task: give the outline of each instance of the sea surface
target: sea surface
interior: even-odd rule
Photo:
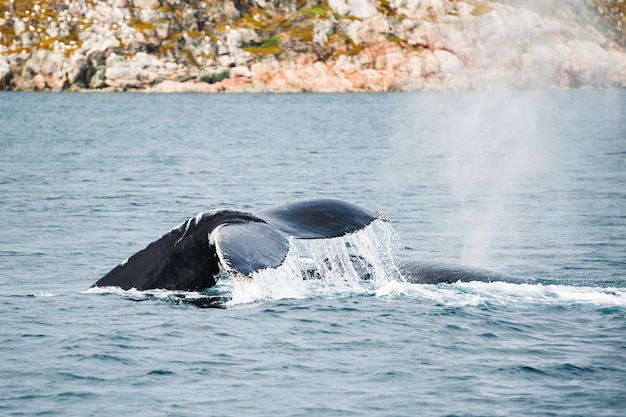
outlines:
[[[0,93],[0,416],[626,416],[626,91],[515,91],[395,94],[178,95],[87,93]],[[246,283],[226,277],[206,293],[93,289],[92,284],[122,261],[196,213],[221,208],[255,210],[292,200],[317,197],[337,197],[386,214],[393,229],[362,231],[375,246],[389,245],[396,257],[477,266],[534,281],[538,284],[463,283],[432,285],[409,284],[392,275],[367,282],[334,276],[304,282],[284,271]]]

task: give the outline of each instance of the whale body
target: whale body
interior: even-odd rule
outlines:
[[[114,286],[127,290],[133,288],[138,290],[157,289],[200,291],[214,286],[222,273],[249,278],[256,272],[268,268],[277,268],[283,263],[289,250],[291,239],[327,239],[344,236],[361,230],[376,220],[389,221],[381,214],[338,199],[308,199],[278,205],[251,213],[242,211],[222,209],[200,214],[185,221],[114,268],[95,283],[95,287]],[[403,277],[410,282],[431,284],[461,281],[499,281],[518,282],[519,280],[491,271],[454,265],[426,263],[414,261],[402,264],[399,269]]]

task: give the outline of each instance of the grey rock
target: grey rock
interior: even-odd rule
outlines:
[[[4,56],[0,55],[0,90],[6,89],[10,86],[13,77],[13,73],[9,64],[8,60]]]
[[[332,21],[325,19],[321,19],[316,21],[314,25],[313,36],[313,42],[320,44],[324,44],[328,41],[328,37],[333,33],[335,29],[335,25]]]
[[[349,6],[350,8],[349,15],[359,18],[364,19],[370,18],[378,13],[376,8],[371,0],[349,0]]]

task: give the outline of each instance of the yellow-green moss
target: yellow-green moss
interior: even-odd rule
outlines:
[[[319,7],[315,7],[313,8],[308,8],[302,9],[302,12],[308,15],[315,17],[324,17],[327,15],[328,9],[326,9]]]
[[[313,25],[310,24],[305,26],[301,25],[292,27],[287,33],[291,38],[297,39],[304,42],[312,42],[313,36],[313,29],[314,31]]]
[[[135,19],[131,19],[128,21],[128,25],[138,31],[150,30],[154,30],[155,27],[153,23],[149,22],[142,22],[141,20]]]
[[[0,26],[0,33],[3,35],[5,35],[11,38],[14,37],[15,37],[15,32],[13,28],[12,27],[4,26]]]
[[[404,40],[399,37],[395,35],[389,35],[385,38],[387,38],[387,40],[401,46],[405,44],[405,40]]]
[[[191,38],[203,38],[209,35],[208,34],[208,33],[203,30],[202,31],[198,30],[194,30],[196,31],[186,31],[187,36]]]
[[[274,35],[269,38],[259,45],[255,46],[249,46],[242,48],[246,51],[255,54],[272,54],[281,53],[283,50],[281,46],[281,37]]]
[[[491,7],[489,5],[480,3],[482,4],[476,4],[473,9],[471,13],[473,16],[477,16],[486,14],[490,12],[491,11]]]
[[[397,13],[395,8],[391,6],[390,2],[387,0],[380,0],[378,9],[379,13],[385,14],[389,17],[396,17]]]

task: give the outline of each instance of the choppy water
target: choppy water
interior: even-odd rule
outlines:
[[[625,91],[556,91],[543,92],[334,95],[229,95],[55,94],[0,93],[0,414],[5,415],[55,415],[280,416],[344,415],[433,416],[622,416],[626,407],[626,120]],[[433,286],[401,283],[392,277],[366,282],[337,280],[296,282],[281,273],[250,284],[224,279],[210,293],[224,309],[204,309],[182,301],[199,295],[157,291],[145,293],[86,289],[112,267],[191,215],[220,207],[252,210],[303,197],[337,197],[386,213],[403,246],[401,257],[477,265],[521,277],[535,277],[541,285],[465,283]]]

